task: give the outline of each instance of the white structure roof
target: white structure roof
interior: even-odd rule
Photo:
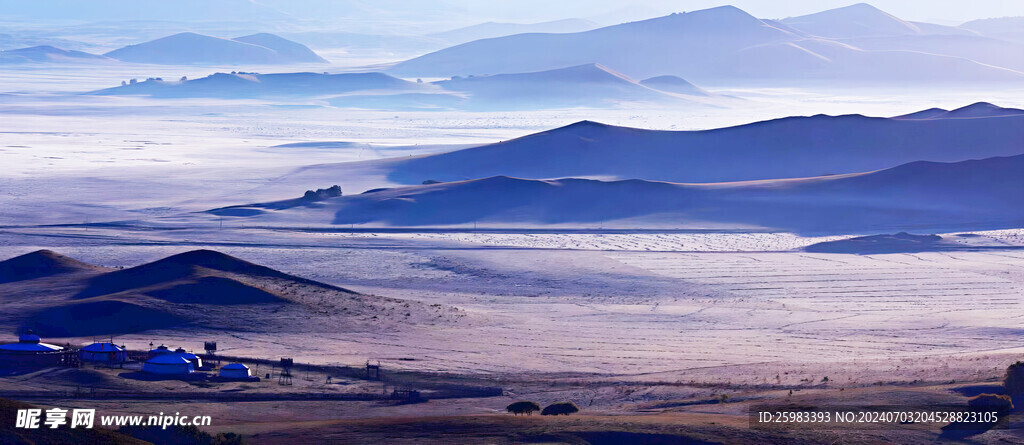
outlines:
[[[0,351],[6,352],[29,353],[41,353],[62,351],[62,347],[41,342],[39,336],[32,334],[27,334],[19,337],[19,342],[2,345],[0,345]]]
[[[162,354],[152,358],[145,363],[156,364],[190,364],[189,360],[177,354]]]
[[[81,348],[81,351],[92,352],[119,352],[125,350],[122,348],[114,344],[110,343],[94,343],[87,346]]]

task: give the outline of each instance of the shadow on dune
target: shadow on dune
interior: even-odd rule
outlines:
[[[83,337],[97,335],[121,334],[173,327],[185,324],[189,321],[161,310],[115,300],[104,300],[69,304],[45,309],[30,316],[29,321],[23,328],[33,330],[41,336],[48,337]]]

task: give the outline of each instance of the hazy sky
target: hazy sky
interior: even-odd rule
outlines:
[[[372,32],[392,27],[410,34],[429,29],[435,31],[487,21],[534,22],[568,18],[584,18],[605,25],[656,17],[675,12],[690,11],[731,4],[761,18],[780,18],[806,14],[853,4],[856,0],[525,0],[505,1],[483,0],[177,0],[160,2],[116,0],[0,0],[0,20],[7,19],[15,23],[34,24],[54,20],[86,22],[163,21],[227,21],[283,24],[291,19],[335,26],[351,32]],[[957,24],[978,18],[1024,16],[1024,0],[873,0],[871,4],[902,19],[950,24]]]

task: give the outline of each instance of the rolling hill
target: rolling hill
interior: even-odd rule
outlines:
[[[157,261],[126,269],[112,270],[82,263],[49,251],[36,252],[0,262],[5,279],[0,282],[0,295],[7,310],[0,318],[0,325],[34,330],[41,335],[51,337],[71,337],[124,334],[155,330],[206,329],[271,332],[328,330],[363,324],[444,320],[436,307],[361,294],[342,288],[294,276],[214,251],[198,250],[174,255]],[[403,316],[394,315],[399,305]]]
[[[989,37],[997,38],[1016,42],[1020,43],[1024,43],[1024,17],[1003,17],[999,18],[994,18],[975,20],[962,24],[959,28],[970,30]]]
[[[704,183],[793,178],[872,171],[920,160],[951,162],[980,157],[1009,156],[1024,153],[1024,115],[1013,115],[1014,111],[979,104],[964,108],[950,116],[924,120],[864,117],[860,115],[792,117],[706,131],[660,131],[611,126],[587,121],[498,143],[434,155],[390,161],[390,180],[403,184],[418,184],[425,180],[456,181],[494,176],[508,176],[535,179],[575,177],[597,177],[695,183]],[[954,118],[966,114],[977,114],[979,109],[989,116],[967,119]]]
[[[918,120],[927,119],[965,119],[1012,116],[1024,115],[1024,110],[1012,108],[1004,108],[985,102],[980,102],[953,110],[947,110],[939,108],[934,108],[906,115],[896,117],[896,119],[914,119]]]
[[[113,59],[107,57],[79,51],[61,49],[47,45],[41,45],[32,47],[0,51],[0,61],[13,64],[17,63],[40,62],[93,62],[112,61]]]
[[[800,179],[709,184],[685,184],[639,180],[601,181],[584,179],[530,180],[502,176],[456,182],[387,189],[325,200],[320,207],[298,207],[254,212],[248,217],[261,224],[367,224],[391,226],[455,226],[469,223],[511,227],[559,225],[595,227],[759,228],[817,234],[835,234],[906,230],[971,230],[1017,227],[1024,221],[1024,196],[1018,192],[1024,185],[1024,154],[1012,157],[942,163],[921,161],[875,172]]]
[[[298,43],[273,34],[265,33],[259,33],[231,39],[236,41],[265,47],[275,51],[282,57],[292,61],[315,63],[327,63],[327,61],[318,55],[308,47]]]
[[[890,48],[869,51],[850,44],[811,36],[786,23],[760,20],[735,7],[725,6],[601,28],[584,32],[561,34],[524,34],[473,41],[424,55],[395,65],[390,72],[405,76],[444,76],[550,70],[564,66],[597,63],[635,78],[674,75],[703,84],[712,85],[742,81],[775,82],[805,82],[809,79],[885,82],[918,80],[967,82],[1024,80],[1024,74],[1007,68],[988,65],[963,57]],[[870,31],[848,33],[852,35],[875,35],[874,27],[882,34],[895,32],[903,36],[920,27],[883,14],[872,14],[890,21],[875,20],[862,24],[846,10],[828,14],[854,29],[865,28]],[[893,27],[905,27],[904,32],[892,31]]]
[[[39,250],[0,262],[0,283],[5,283],[71,273],[91,272],[102,271],[102,268],[78,261],[49,250]]]
[[[594,107],[612,106],[625,102],[637,102],[687,104],[684,98],[645,86],[626,76],[598,64],[585,64],[566,68],[530,73],[504,74],[458,78],[434,83],[442,88],[468,95],[470,100],[464,107],[483,109],[535,109],[585,106]]]
[[[188,32],[184,32],[142,43],[128,46],[106,53],[105,56],[128,62],[170,65],[231,65],[235,64],[262,65],[308,63],[321,63],[326,62],[310,50],[302,45],[271,34],[262,33],[231,39],[226,39]]]

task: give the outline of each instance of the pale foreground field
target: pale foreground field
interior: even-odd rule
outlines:
[[[372,358],[393,367],[465,374],[511,375],[561,373],[583,373],[642,380],[744,384],[795,383],[829,377],[834,382],[857,385],[885,382],[994,378],[1024,352],[1021,337],[1024,250],[1008,249],[873,255],[829,254],[788,251],[794,238],[776,236],[782,244],[764,242],[769,251],[671,251],[672,244],[684,249],[704,236],[711,250],[726,246],[751,248],[770,234],[668,235],[655,252],[644,252],[653,235],[618,235],[601,250],[584,250],[597,235],[544,235],[552,239],[542,244],[582,246],[581,251],[555,248],[489,247],[493,235],[481,235],[482,245],[454,241],[472,235],[381,234],[371,237],[326,237],[322,235],[268,233],[247,243],[245,233],[216,232],[224,245],[212,244],[202,232],[184,235],[136,234],[95,228],[77,233],[8,232],[0,256],[7,257],[45,247],[88,262],[107,266],[132,265],[204,246],[297,275],[377,295],[451,305],[468,311],[467,321],[449,326],[416,325],[389,332],[318,332],[311,336],[268,336],[254,332],[175,331],[128,335],[119,340],[135,346],[153,341],[198,349],[203,340],[218,339],[229,354],[262,357],[292,356],[305,363],[357,364]],[[613,249],[610,245],[629,245],[637,249]],[[997,234],[1012,240],[1012,231]]]

